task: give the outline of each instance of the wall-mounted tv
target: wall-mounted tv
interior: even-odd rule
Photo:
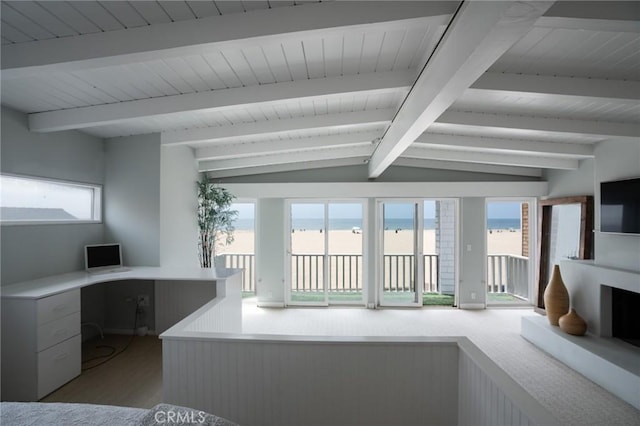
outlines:
[[[624,180],[605,182],[601,182],[600,193],[601,204],[600,215],[600,231],[612,233],[640,234],[640,178],[633,178]]]

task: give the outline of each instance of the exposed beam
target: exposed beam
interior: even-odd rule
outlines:
[[[583,100],[593,100],[614,102],[623,100],[636,103],[640,97],[640,81],[621,81],[601,79],[515,74],[509,73],[493,73],[487,72],[480,77],[467,91],[481,91],[485,93],[489,91],[504,93],[506,92],[518,95],[530,94],[559,97],[579,98]]]
[[[501,174],[515,176],[542,177],[542,170],[537,168],[498,165],[469,163],[451,161],[431,160],[416,158],[399,157],[393,164],[393,166],[411,167],[429,169],[438,169],[458,171],[476,172],[494,174]]]
[[[259,105],[275,104],[289,101],[293,99],[306,100],[337,97],[360,93],[381,94],[407,90],[414,79],[410,71],[391,72],[364,74],[278,83],[256,86],[226,89],[115,103],[29,114],[29,127],[31,131],[44,132],[86,128],[129,121],[137,118],[195,111],[215,111]]]
[[[181,21],[79,36],[2,46],[2,79],[19,78],[34,74],[102,67],[187,55],[198,55],[223,49],[236,49],[259,43],[283,42],[348,30],[366,31],[369,27],[382,25],[384,30],[405,29],[412,26],[445,25],[457,6],[454,2],[377,2],[374,7],[364,7],[356,2],[329,2],[253,11],[240,14],[228,14],[193,20]]]
[[[585,30],[609,32],[622,32],[639,33],[640,9],[635,1],[558,1],[536,22],[535,27],[545,28]]]
[[[579,165],[579,160],[575,159],[552,157],[546,157],[530,155],[524,155],[497,153],[486,153],[424,147],[418,146],[411,146],[403,153],[403,157],[437,160],[492,164],[499,165],[527,167],[554,169],[576,170]]]
[[[371,144],[374,139],[380,136],[380,132],[363,132],[359,133],[313,137],[273,141],[264,141],[252,143],[222,144],[214,146],[210,146],[196,149],[196,159],[200,161],[216,159],[233,158],[297,151],[314,150],[312,149],[337,147],[358,144]]]
[[[366,161],[368,156],[357,157],[337,159],[324,160],[293,163],[270,165],[244,168],[212,171],[208,172],[208,175],[213,178],[221,178],[275,173],[302,170],[328,168],[350,166],[359,166],[366,167]]]
[[[369,144],[358,146],[352,146],[344,148],[337,148],[313,150],[301,152],[297,152],[242,158],[202,161],[198,164],[201,171],[220,170],[263,166],[277,164],[282,164],[323,160],[368,156],[371,154],[372,148]]]
[[[287,119],[273,120],[225,126],[172,131],[161,133],[162,145],[197,144],[207,142],[221,142],[232,141],[238,138],[259,135],[271,134],[275,136],[282,133],[299,130],[313,131],[322,129],[353,128],[362,125],[388,124],[396,111],[392,109],[383,109],[379,110],[371,110],[291,118]]]
[[[567,143],[508,139],[490,138],[423,133],[411,146],[442,148],[470,151],[538,154],[547,156],[581,158],[590,158],[594,157],[594,148],[592,144]]]
[[[426,66],[413,87],[385,135],[375,151],[369,164],[369,175],[371,179],[378,176],[425,130],[475,81],[505,52],[526,33],[553,2],[519,2],[505,1],[495,2],[469,1],[463,3]]]
[[[449,111],[444,113],[438,118],[437,123],[444,123],[462,127],[474,127],[510,129],[537,131],[547,133],[572,134],[578,136],[599,136],[605,138],[628,138],[637,140],[640,133],[640,125],[632,123],[623,123],[586,120],[562,119],[539,117],[465,112]]]

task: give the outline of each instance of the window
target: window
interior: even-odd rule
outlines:
[[[0,220],[3,224],[40,223],[99,222],[101,218],[101,186],[61,181],[32,177],[8,175],[0,175]]]

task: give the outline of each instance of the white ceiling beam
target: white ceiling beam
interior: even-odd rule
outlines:
[[[602,79],[532,75],[506,73],[495,73],[487,72],[482,75],[467,91],[497,92],[505,94],[509,93],[521,96],[525,94],[572,98],[579,98],[583,100],[606,101],[614,102],[627,101],[636,103],[640,97],[640,81],[621,81]]]
[[[637,140],[640,133],[640,125],[632,123],[622,123],[587,120],[561,119],[539,117],[467,112],[447,111],[437,119],[437,123],[443,123],[463,127],[472,127],[526,130],[548,133],[571,134],[578,136],[598,136],[606,138],[626,138]]]
[[[232,141],[237,138],[269,134],[276,135],[299,130],[311,131],[343,128],[348,129],[353,129],[361,125],[384,125],[389,123],[395,113],[395,109],[381,109],[312,116],[296,117],[287,119],[271,120],[233,125],[163,132],[160,137],[163,145],[169,145],[196,144],[212,142],[223,142]]]
[[[262,166],[223,170],[211,171],[207,174],[212,178],[223,178],[264,174],[314,169],[328,168],[350,166],[359,166],[366,167],[367,156],[358,157],[335,159],[294,163],[281,164]]]
[[[542,170],[538,168],[483,164],[470,163],[451,161],[431,160],[416,158],[400,157],[393,162],[393,166],[412,167],[416,168],[433,169],[487,173],[492,174],[501,174],[515,176],[538,177],[542,177]]]
[[[408,90],[413,80],[412,72],[407,71],[375,73],[286,82],[246,87],[225,89],[138,100],[37,113],[28,115],[30,131],[45,132],[86,128],[129,121],[138,118],[193,111],[217,111],[225,109],[242,108],[252,105],[282,103],[293,99],[308,100],[337,97],[360,93],[381,94]]]
[[[278,153],[311,150],[321,148],[325,148],[367,144],[371,145],[373,140],[380,136],[380,132],[363,132],[347,134],[322,136],[272,141],[253,142],[230,144],[222,144],[196,149],[196,159],[200,161],[229,158],[235,158]]]
[[[594,146],[589,144],[550,142],[523,140],[477,137],[424,133],[418,137],[412,146],[424,147],[445,148],[455,150],[486,152],[522,153],[535,154],[557,157],[588,158],[594,158]]]
[[[555,169],[574,170],[578,168],[580,160],[567,158],[547,157],[536,155],[509,154],[501,153],[488,153],[473,151],[465,151],[426,147],[419,145],[413,145],[403,152],[403,157],[433,160],[453,161],[513,166]]]
[[[2,46],[2,79],[19,78],[35,74],[103,67],[188,55],[198,55],[223,49],[235,49],[257,44],[295,40],[348,30],[361,31],[380,26],[383,30],[406,29],[413,26],[445,25],[456,8],[456,2],[389,2],[376,2],[375,7],[364,7],[356,2],[331,2],[252,11],[240,14],[228,14],[194,20],[180,21],[99,33]]]
[[[634,1],[558,1],[535,23],[536,27],[543,28],[584,30],[610,32],[620,32],[639,33],[640,9]]]
[[[352,146],[341,148],[320,149],[301,152],[294,152],[281,154],[267,155],[252,157],[215,160],[203,161],[199,163],[199,170],[204,171],[221,170],[239,168],[255,167],[279,164],[286,164],[290,163],[358,157],[369,156],[372,150],[372,146],[368,145]]]
[[[424,131],[474,82],[505,52],[528,31],[553,2],[519,2],[505,1],[495,2],[469,1],[463,3],[406,99],[385,135],[375,151],[369,164],[369,178],[377,177]]]

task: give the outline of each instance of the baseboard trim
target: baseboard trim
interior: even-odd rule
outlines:
[[[482,303],[460,303],[459,307],[460,309],[477,310],[485,309],[485,305]]]
[[[284,308],[285,306],[284,302],[272,302],[258,301],[256,306],[263,308]]]

